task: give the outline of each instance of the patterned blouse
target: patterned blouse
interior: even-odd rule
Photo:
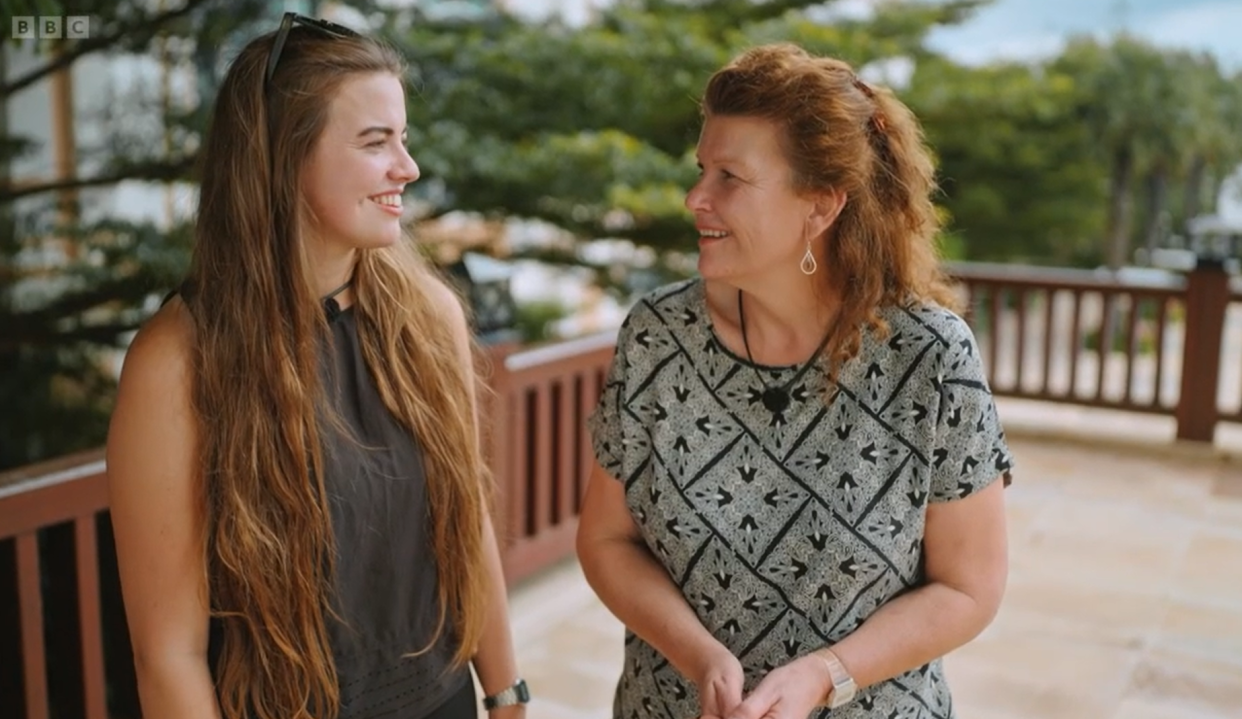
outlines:
[[[625,484],[626,503],[648,548],[669,573],[704,626],[742,661],[748,693],[768,671],[849,635],[882,604],[923,582],[921,545],[927,504],[964,498],[1010,472],[1012,463],[971,331],[961,318],[940,307],[891,308],[882,314],[890,330],[884,338],[865,332],[860,354],[841,369],[838,394],[830,404],[822,400],[826,379],[818,363],[790,388],[792,402],[777,414],[760,401],[765,389],[793,379],[798,367],[753,366],[717,340],[707,311],[703,281],[695,279],[660,288],[638,302],[623,323],[605,391],[589,425],[600,465]],[[614,719],[693,719],[699,716],[697,690],[648,644],[627,631],[624,667],[614,701]],[[856,700],[836,711],[818,710],[813,719],[948,719],[955,716],[940,660],[860,691]]]

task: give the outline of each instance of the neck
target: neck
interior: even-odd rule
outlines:
[[[837,301],[825,289],[817,289],[813,278],[802,275],[797,279],[786,283],[742,283],[736,289],[742,293],[748,333],[753,347],[762,346],[768,350],[763,353],[778,356],[788,353],[799,355],[818,345],[829,330],[837,312]]]
[[[326,251],[326,247],[312,255],[312,280],[315,293],[322,298],[336,291],[351,280],[357,261],[357,251],[353,248],[342,251]],[[334,297],[343,308],[352,303],[352,291],[347,287]]]

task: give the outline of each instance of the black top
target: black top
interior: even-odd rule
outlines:
[[[326,484],[337,551],[334,605],[342,620],[326,617],[340,684],[340,719],[423,719],[471,680],[468,668],[451,669],[450,661],[456,645],[450,617],[436,646],[416,657],[402,656],[424,650],[436,627],[438,612],[438,580],[431,547],[422,448],[385,407],[363,357],[352,306],[331,317],[332,344],[321,352],[324,384],[342,421],[353,434],[352,438],[340,437],[323,421]],[[213,632],[213,644],[218,646],[219,632]]]

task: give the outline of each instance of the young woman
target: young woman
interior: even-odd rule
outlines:
[[[474,718],[478,710],[469,666],[476,670],[493,719],[522,718],[525,690],[515,671],[498,550],[487,508],[486,471],[479,450],[469,334],[462,306],[406,243],[400,222],[403,189],[420,175],[406,147],[403,63],[389,47],[334,24],[287,14],[279,31],[257,38],[242,50],[221,87],[205,144],[193,262],[182,290],[142,328],[127,355],[108,442],[108,470],[118,555],[144,714],[148,719]]]

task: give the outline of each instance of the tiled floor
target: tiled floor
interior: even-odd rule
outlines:
[[[961,719],[1242,719],[1242,463],[1175,451],[1153,452],[1111,444],[1050,439],[1019,428],[1009,430],[1019,468],[1008,494],[1012,569],[1005,603],[995,622],[976,640],[945,660]],[[622,628],[594,596],[571,560],[514,589],[512,610],[520,663],[536,697],[528,710],[529,719],[607,719],[621,660]],[[1160,445],[1158,426],[1131,432]],[[1018,426],[1023,423],[1020,409],[1003,405]]]

